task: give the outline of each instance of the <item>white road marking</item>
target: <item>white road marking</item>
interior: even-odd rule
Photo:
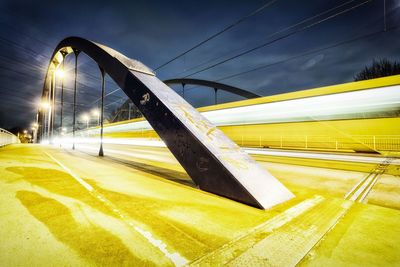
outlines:
[[[344,198],[347,199],[348,199],[349,196],[354,193],[357,188],[364,182],[365,182],[366,178],[367,180],[368,178],[371,174],[372,173],[369,173],[363,177],[354,187],[353,185],[353,188],[347,193],[346,194]]]
[[[143,230],[137,227],[133,228],[138,232],[144,237],[152,244],[156,247],[160,249],[159,250],[163,252],[165,256],[169,258],[174,264],[176,266],[183,266],[190,262],[178,253],[169,253],[166,248],[167,245],[165,244],[161,241],[153,238],[151,233]]]
[[[127,223],[134,228],[134,230],[140,234],[146,239],[154,246],[160,250],[164,255],[172,261],[174,265],[178,267],[186,265],[189,261],[176,252],[170,254],[166,248],[168,246],[160,240],[153,238],[151,233],[143,230],[138,227],[134,226],[132,222]],[[90,194],[102,201],[108,206],[112,206],[111,202],[106,200],[99,195],[93,195],[97,192],[90,185],[77,176],[69,169],[64,165],[48,153],[44,152],[60,166],[64,169],[75,179],[88,190]],[[114,208],[113,211],[126,222],[124,219],[125,216],[117,209]]]
[[[52,159],[60,166],[64,169],[75,179],[89,191],[91,192],[93,191],[93,187],[74,174],[74,173],[60,162],[48,153],[46,151],[45,153]]]
[[[349,200],[354,201],[356,201],[365,190],[371,183],[373,180],[377,175],[378,174],[373,174],[369,176],[368,179],[367,178],[358,189],[350,198]],[[368,193],[368,192],[369,191],[365,192]]]
[[[345,199],[360,203],[365,202],[366,204],[366,198],[376,183],[380,176],[380,175],[384,173],[393,160],[394,159],[388,158],[390,159],[386,159],[375,168],[369,173],[360,180],[345,196]]]

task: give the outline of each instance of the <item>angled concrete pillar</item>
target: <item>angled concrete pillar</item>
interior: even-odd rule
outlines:
[[[140,110],[154,129],[196,184],[203,190],[235,200],[258,208],[267,209],[273,206],[286,201],[293,197],[292,193],[287,189],[274,177],[216,127],[212,124],[179,95],[156,77],[151,70],[139,62],[129,58],[108,47],[77,37],[71,37],[62,41],[57,47],[53,55],[57,56],[60,50],[67,47],[69,51],[78,50],[84,52],[96,62],[120,87]]]

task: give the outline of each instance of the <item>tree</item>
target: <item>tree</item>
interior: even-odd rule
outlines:
[[[400,63],[395,61],[388,61],[390,60],[383,58],[385,59],[376,60],[374,59],[371,65],[366,67],[360,72],[354,76],[354,80],[357,81],[365,80],[382,77],[400,74]]]

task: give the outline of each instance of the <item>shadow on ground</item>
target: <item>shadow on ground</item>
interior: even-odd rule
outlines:
[[[53,169],[46,169],[34,167],[9,167],[5,170],[18,174],[22,176],[20,179],[22,179],[30,183],[31,185],[40,187],[52,193],[76,199],[105,214],[119,218],[114,212],[105,206],[88,193],[88,191],[83,186],[67,173]],[[17,181],[14,178],[13,182]]]
[[[59,202],[53,199],[44,197],[37,193],[29,191],[17,191],[16,196],[27,209],[29,213],[46,226],[55,238],[72,248],[82,257],[90,260],[99,265],[108,266],[148,266],[155,265],[151,262],[135,257],[119,238],[99,226],[93,225],[89,227],[83,226],[77,223],[71,214],[70,210],[65,206]]]

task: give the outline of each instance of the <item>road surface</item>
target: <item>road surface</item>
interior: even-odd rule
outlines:
[[[368,172],[324,168],[279,162],[268,162],[265,157],[260,163],[295,194],[296,198],[267,211],[256,209],[197,189],[166,148],[133,147],[114,145],[106,145],[104,158],[96,157],[96,147],[79,146],[77,151],[51,146],[21,144],[8,146],[0,149],[0,239],[0,266],[50,265],[97,266],[125,265],[134,266],[150,266],[154,265],[179,266],[187,264],[196,266],[215,265],[247,266],[284,265],[323,266],[332,265],[399,265],[400,223],[399,177],[381,172],[372,187],[370,182],[375,179],[365,178]],[[362,202],[358,197],[353,201],[344,199],[350,192],[352,197],[362,188],[371,188]],[[373,171],[380,168],[378,163],[370,162]]]

